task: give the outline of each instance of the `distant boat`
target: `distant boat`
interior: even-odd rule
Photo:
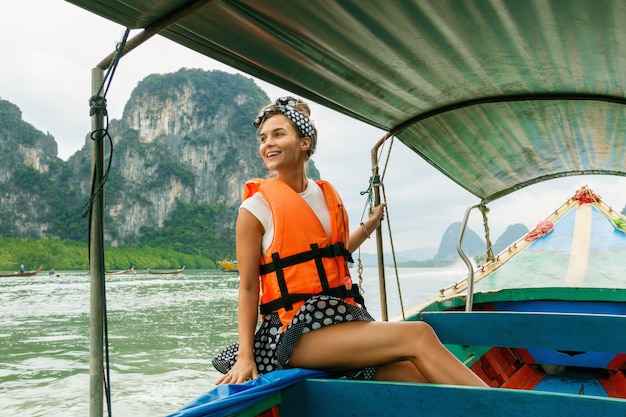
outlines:
[[[222,260],[216,262],[224,272],[239,272],[237,260],[230,261],[226,260]]]
[[[105,275],[109,276],[112,275],[117,275],[130,274],[135,273],[135,268],[133,264],[130,269],[115,271],[105,271]]]
[[[185,266],[182,267],[182,268],[175,270],[151,270],[149,267],[147,270],[149,274],[178,274],[182,272],[185,268]]]
[[[32,276],[36,276],[41,269],[42,269],[43,265],[40,265],[38,269],[34,270],[21,272],[17,272],[6,274],[0,274],[0,277],[13,277]]]

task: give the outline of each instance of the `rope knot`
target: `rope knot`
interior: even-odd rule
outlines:
[[[378,187],[382,186],[382,182],[380,180],[380,176],[378,175],[374,175],[369,178],[368,188],[365,190],[360,192],[360,196],[361,195],[371,194],[372,190],[372,187]]]
[[[97,113],[100,112],[104,114],[106,113],[106,98],[102,96],[98,95],[93,95],[95,96],[90,97],[89,101],[90,107],[90,116],[92,116]]]

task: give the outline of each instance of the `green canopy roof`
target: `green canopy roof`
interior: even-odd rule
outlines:
[[[156,33],[247,73],[396,135],[403,143],[472,194],[489,201],[536,182],[555,177],[582,174],[624,175],[625,125],[626,30],[626,2],[622,0],[412,0],[316,0],[202,0],[68,0],[77,5],[130,28],[146,28],[145,35]]]

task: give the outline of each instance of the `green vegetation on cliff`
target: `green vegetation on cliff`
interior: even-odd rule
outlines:
[[[235,234],[233,226],[236,213],[234,209],[223,206],[213,206],[198,204],[188,204],[178,200],[177,207],[170,220],[165,221],[163,227],[156,229],[142,228],[139,246],[160,249],[170,248],[177,252],[212,260],[235,257]]]

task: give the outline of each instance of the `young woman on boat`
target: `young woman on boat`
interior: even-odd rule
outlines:
[[[310,109],[303,101],[287,96],[264,107],[254,122],[258,135],[260,155],[274,178],[247,182],[236,228],[237,255],[240,277],[238,308],[239,341],[226,349],[213,360],[214,367],[224,374],[216,384],[240,383],[276,369],[296,367],[340,372],[350,378],[426,382],[462,385],[485,386],[484,382],[445,348],[430,327],[422,322],[376,322],[364,308],[357,288],[350,279],[347,260],[381,222],[384,205],[375,206],[367,220],[349,234],[347,214],[340,198],[332,185],[325,181],[314,181],[306,177],[305,165],[317,147],[317,132],[310,119]],[[256,330],[259,309],[263,319],[260,328]]]

